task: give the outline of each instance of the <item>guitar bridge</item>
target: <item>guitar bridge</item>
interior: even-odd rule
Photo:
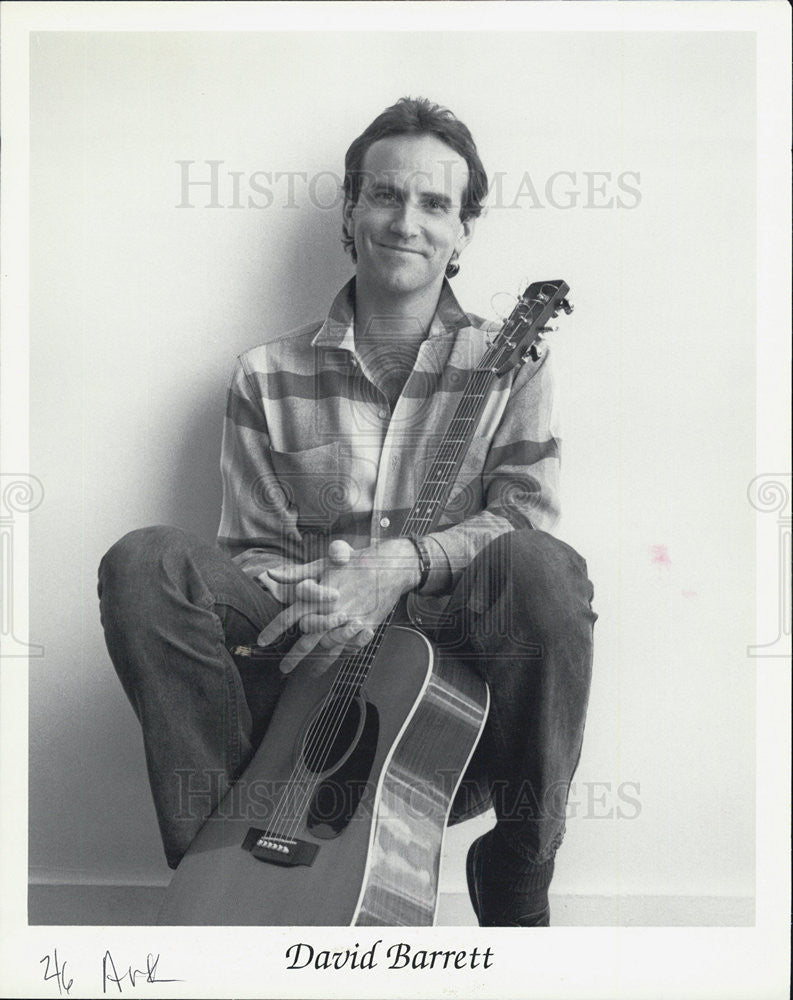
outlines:
[[[272,831],[250,828],[242,844],[242,849],[249,851],[258,860],[288,867],[295,866],[311,866],[319,849],[318,845],[294,838],[289,838]]]

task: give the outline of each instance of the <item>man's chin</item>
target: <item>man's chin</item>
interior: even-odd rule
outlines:
[[[419,267],[413,262],[407,262],[403,265],[386,268],[379,268],[376,272],[361,275],[362,279],[370,282],[373,287],[378,287],[391,293],[410,295],[416,293],[432,284],[432,279],[423,268]]]

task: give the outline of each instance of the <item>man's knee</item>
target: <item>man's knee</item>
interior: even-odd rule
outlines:
[[[534,529],[517,529],[497,537],[484,551],[486,579],[497,583],[512,611],[520,619],[528,615],[537,625],[544,619],[558,624],[569,615],[578,615],[582,610],[588,613],[593,594],[592,585],[588,578],[586,562],[573,548],[548,533]]]
[[[509,584],[518,584],[549,575],[566,575],[587,579],[587,568],[584,559],[569,545],[546,532],[536,529],[517,529],[501,534],[490,543],[480,554],[488,564],[488,573],[497,575]]]
[[[176,550],[184,549],[188,536],[181,528],[159,525],[132,530],[114,544],[103,557],[99,566],[99,597],[109,588],[119,592],[131,588],[139,593],[146,584],[151,584],[161,570],[168,556]]]

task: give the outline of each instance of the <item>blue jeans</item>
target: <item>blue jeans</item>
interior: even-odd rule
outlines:
[[[98,572],[101,616],[109,654],[142,728],[149,778],[168,865],[175,868],[200,827],[246,766],[266,730],[284,682],[277,663],[294,640],[294,630],[281,638],[263,661],[231,656],[230,647],[254,644],[259,631],[283,606],[244,573],[217,547],[174,527],[153,527],[132,531],[117,542],[103,558]],[[430,637],[441,647],[441,655],[455,657],[480,671],[490,686],[491,707],[484,733],[455,801],[452,822],[495,806],[498,831],[530,865],[552,858],[563,837],[568,790],[581,750],[592,663],[592,589],[583,559],[570,547],[542,531],[522,530],[502,535],[477,555],[446,600],[420,599],[416,609]]]

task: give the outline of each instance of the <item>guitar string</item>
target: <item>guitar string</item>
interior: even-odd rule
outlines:
[[[327,766],[327,760],[351,704],[357,696],[362,678],[366,676],[377,653],[386,629],[393,615],[393,611],[378,628],[376,641],[372,641],[362,650],[358,652],[364,655],[350,657],[339,670],[335,681],[305,738],[302,757],[311,760],[317,771],[318,782]],[[300,806],[295,812],[290,835],[298,829],[306,802],[313,793],[312,783],[309,778]],[[312,771],[302,765],[295,769],[304,777],[309,777]],[[418,523],[428,520],[426,512],[424,516],[410,519]],[[273,816],[273,824],[282,820],[282,809],[278,816]],[[408,521],[402,533],[408,533]],[[474,384],[476,380],[472,379],[473,388],[481,388]],[[454,417],[461,417],[463,413],[457,412]],[[288,807],[286,797],[283,806]],[[439,454],[444,450],[439,446]],[[462,419],[471,419],[467,415]],[[450,424],[450,432],[454,419]],[[346,686],[346,698],[344,692]]]
[[[369,645],[365,659],[359,658],[349,661],[340,669],[334,689],[322,710],[326,714],[317,721],[321,722],[306,740],[306,755],[319,758],[314,765],[318,774],[314,782],[309,781],[304,791],[303,800],[295,814],[295,820],[290,834],[296,834],[306,804],[316,785],[321,781],[327,765],[327,760],[350,706],[360,690],[361,682],[368,672],[375,657],[379,651],[380,642],[391,619],[391,615],[381,625],[378,631],[377,641]],[[448,456],[460,450],[460,443],[451,442],[451,452],[439,449],[439,453],[434,464],[436,468],[442,463],[450,461]],[[432,515],[427,513],[427,501],[424,501],[425,513],[410,518],[413,527],[431,523]],[[327,713],[327,702],[333,699],[343,685],[347,685],[347,697],[339,697],[333,711]],[[458,419],[471,420],[470,416],[457,413]],[[474,389],[484,388],[483,384],[473,384]],[[402,534],[407,534],[409,530],[407,521]],[[468,394],[468,400],[473,401],[473,394]],[[319,737],[314,740],[316,745],[311,745],[316,733]],[[432,500],[437,503],[438,496]],[[431,492],[438,493],[437,488]]]
[[[377,641],[369,643],[360,653],[369,655],[348,658],[339,670],[336,678],[304,741],[303,757],[316,754],[321,755],[314,782],[309,781],[300,808],[296,810],[291,837],[297,832],[305,805],[323,776],[329,754],[349,709],[378,651],[383,635],[393,616],[393,610],[378,628]],[[460,431],[453,425],[473,420],[477,410],[484,407],[485,390],[495,373],[493,366],[501,352],[510,352],[512,347],[494,348],[487,353],[473,373],[431,466],[437,474],[439,465],[456,463],[465,440],[466,434],[459,438],[452,437]],[[434,487],[430,492],[436,494],[428,499],[422,499],[423,488],[402,530],[403,537],[420,524],[425,531],[436,513],[412,514],[422,505],[434,508],[449,482],[437,481],[431,474],[428,478]],[[326,712],[343,685],[348,687],[347,697],[337,698],[335,712]],[[293,771],[293,777],[299,769],[305,776],[311,773],[301,762]],[[448,446],[452,447],[450,453],[443,450]],[[508,329],[506,323],[500,335]],[[324,746],[317,750],[324,739]],[[273,826],[277,819],[274,813]]]
[[[293,770],[280,805],[286,806],[287,793],[298,772],[308,775],[312,772],[302,762],[305,757],[321,756],[317,763],[314,781],[309,781],[288,836],[293,837],[299,827],[305,805],[322,779],[328,758],[352,702],[357,696],[394,613],[395,608],[376,629],[376,634],[367,646],[344,661],[323,703],[306,735],[300,761]],[[496,375],[494,370],[514,348],[508,345],[497,347],[493,343],[470,377],[464,393],[430,467],[430,472],[403,527],[401,535],[406,536],[421,527],[421,533],[425,532],[434,518],[438,501],[451,482],[435,479],[442,465],[456,465],[470,426],[461,438],[452,438],[452,432],[459,432],[455,424],[473,421],[477,409],[483,410],[488,382]],[[513,331],[510,327],[521,320],[520,314],[507,320],[497,336],[508,338]],[[283,809],[276,808],[270,822],[271,826],[278,826]],[[429,498],[422,496],[428,483],[433,486]],[[431,508],[431,513],[413,514],[423,506]],[[339,689],[347,686],[347,696],[338,697]],[[335,707],[335,712],[327,712],[328,706]]]
[[[371,641],[359,654],[370,654],[350,657],[337,672],[337,676],[305,737],[300,761],[294,769],[284,796],[283,805],[287,807],[287,794],[299,772],[305,777],[311,775],[311,770],[303,765],[304,758],[318,757],[315,782],[308,780],[299,808],[295,810],[294,818],[287,836],[294,836],[301,822],[303,811],[317,784],[321,781],[329,756],[350,706],[357,695],[363,680],[368,673],[385,631],[393,616],[393,612],[377,627],[377,641]],[[502,350],[509,351],[508,347],[489,351],[471,375],[463,396],[431,465],[428,481],[434,479],[440,465],[451,462],[455,465],[465,440],[465,434],[460,438],[456,437],[460,432],[459,424],[472,421],[477,415],[476,410],[483,408],[484,397],[488,382],[494,377],[493,364]],[[403,537],[420,527],[423,533],[434,518],[434,512],[414,515],[413,511],[422,506],[434,508],[448,483],[432,482],[430,497],[422,497],[426,490],[421,490],[401,532]],[[281,822],[283,810],[276,810],[271,821],[273,826]],[[339,688],[347,687],[347,696],[338,697]]]
[[[361,680],[368,673],[386,627],[394,613],[378,627],[377,641],[372,641],[347,660],[338,671],[335,679],[303,741],[304,748],[289,780],[281,802],[271,818],[271,826],[276,827],[282,822],[284,811],[289,808],[289,794],[293,789],[297,775],[308,779],[299,807],[295,809],[287,836],[293,836],[300,824],[303,810],[314,789],[310,778],[311,770],[303,763],[307,757],[316,768],[316,783],[320,781],[327,764],[327,760],[350,706],[357,695]],[[449,456],[460,450],[460,445],[449,442],[453,432],[457,435],[459,423],[474,419],[466,410],[476,410],[481,400],[474,401],[474,393],[468,390],[482,390],[493,370],[481,371],[483,360],[470,378],[465,391],[432,464],[431,469],[441,461],[450,461]],[[402,531],[403,535],[409,533],[409,521],[420,523],[430,519],[426,513],[423,517],[408,517]],[[427,504],[427,500],[421,501],[422,488],[413,509],[420,508],[420,502]],[[347,686],[346,698],[338,692]],[[448,444],[452,451],[445,450]]]
[[[356,656],[350,657],[342,666],[305,738],[300,760],[288,782],[282,801],[283,808],[287,807],[287,795],[298,773],[310,776],[311,770],[303,765],[302,759],[309,755],[321,755],[314,781],[309,780],[288,836],[293,837],[300,825],[303,811],[317,784],[322,780],[328,757],[352,702],[357,695],[363,680],[371,668],[371,663],[379,650],[380,643],[393,615],[393,610],[386,620],[378,626],[377,642],[372,641]],[[513,350],[508,346],[501,348],[491,347],[473,373],[431,466],[431,472],[441,464],[456,463],[467,435],[453,439],[452,432],[460,433],[455,424],[473,421],[477,409],[483,409],[486,385],[495,375],[493,365],[501,360],[498,355]],[[403,537],[421,523],[425,531],[436,513],[413,516],[413,511],[422,505],[434,507],[449,483],[435,481],[429,499],[422,499],[423,488],[402,530]],[[333,712],[326,712],[343,685],[348,687],[347,697],[338,698]],[[283,809],[276,809],[270,823],[275,826],[281,823]],[[508,331],[506,322],[499,336]],[[443,450],[448,446],[452,447],[450,453]],[[317,747],[324,742],[324,746],[317,752]]]
[[[367,675],[376,656],[387,628],[393,617],[393,611],[378,627],[376,637],[361,651],[364,655],[351,658],[342,665],[323,705],[315,719],[315,723],[306,735],[302,757],[311,761],[316,776],[314,781],[310,780],[311,770],[301,764],[300,773],[306,779],[302,799],[295,810],[288,834],[290,837],[296,835],[306,804],[314,792],[316,786],[323,778],[329,756],[352,703],[357,697],[363,680]],[[425,514],[411,519],[414,527],[428,522],[432,519],[426,512],[425,500]],[[408,534],[409,529],[407,520],[402,535]],[[444,456],[443,461],[449,460]]]

